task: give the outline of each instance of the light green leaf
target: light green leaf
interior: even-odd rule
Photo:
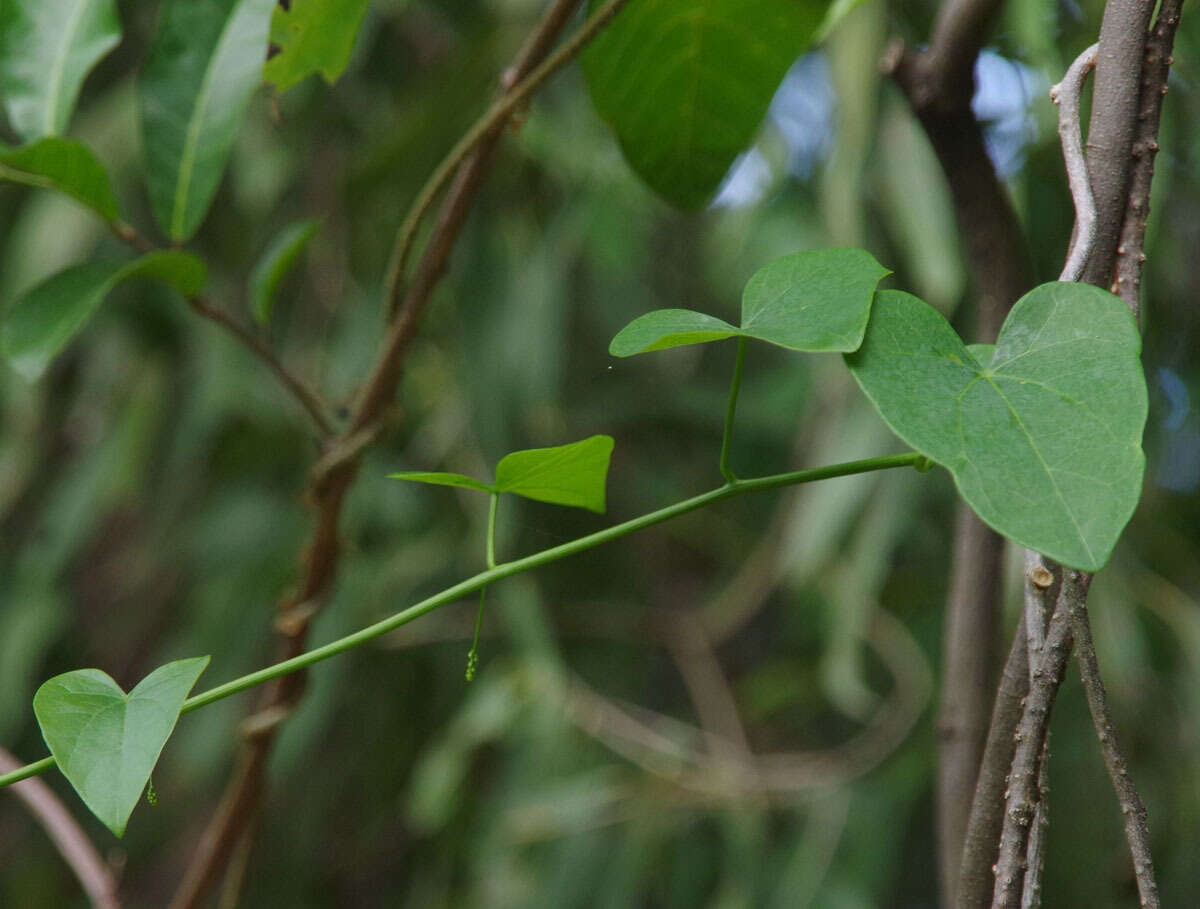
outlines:
[[[290,10],[280,5],[275,8],[270,27],[271,42],[281,50],[268,61],[262,77],[282,92],[314,72],[320,72],[327,84],[333,84],[348,64],[369,0],[293,0]]]
[[[0,328],[0,350],[15,370],[31,381],[39,377],[49,363],[78,333],[112,289],[123,281],[138,277],[155,279],[175,288],[186,296],[197,294],[205,283],[205,267],[194,255],[176,251],[161,251],[147,254],[130,263],[91,263],[71,268],[57,274],[31,289],[10,308]]]
[[[59,191],[74,198],[110,222],[120,219],[119,207],[105,170],[86,146],[74,140],[55,137],[47,137],[29,145],[15,148],[0,145],[0,179]]]
[[[44,738],[58,766],[91,811],[118,837],[122,836],[128,820],[175,725],[187,695],[210,660],[207,656],[176,661],[157,668],[126,695],[107,673],[92,668],[60,674],[42,684],[33,698],[34,711]]]
[[[968,351],[981,367],[989,365],[993,357],[996,345],[976,343],[966,345]]]
[[[939,313],[915,297],[895,291],[879,292],[862,348],[845,358],[856,380],[892,429],[909,445],[951,471],[961,494],[982,519],[999,532],[1070,567],[1094,572],[1105,564],[1140,495],[1144,464],[1141,440],[1147,413],[1147,391],[1139,358],[1140,338],[1129,310],[1117,297],[1087,284],[1051,283],[1038,287],[1018,301],[1007,318],[989,363],[980,364]]]
[[[172,240],[178,244],[190,238],[203,220],[217,189],[246,108],[259,83],[267,48],[269,23],[274,0],[168,0],[139,85],[148,188],[155,219]]]
[[[438,485],[468,488],[490,493],[493,492],[493,488],[482,482],[461,474],[438,472],[401,472],[388,474],[388,478],[434,485]]]
[[[682,309],[657,310],[639,317],[622,329],[610,344],[610,354],[622,357],[634,354],[738,336],[757,339],[792,350],[849,352],[861,345],[877,283],[890,272],[865,251],[857,249],[808,250],[778,259],[759,270],[748,282],[743,295],[741,328],[736,328],[714,317]]]
[[[583,53],[582,63],[595,109],[616,133],[627,161],[647,184],[671,203],[684,207],[699,207],[709,200],[737,155],[753,141],[773,96],[789,67],[807,49],[828,8],[828,0],[639,0],[628,5]],[[601,0],[592,0],[593,11]]]
[[[279,285],[282,280],[291,269],[319,227],[319,219],[307,219],[288,226],[274,239],[253,270],[250,277],[251,309],[256,321],[264,325],[269,322]]]
[[[720,319],[686,309],[663,309],[653,311],[637,318],[624,327],[611,341],[609,351],[613,356],[625,357],[641,353],[722,339],[742,334],[739,330]]]
[[[605,487],[610,458],[614,443],[610,436],[597,435],[581,441],[561,446],[514,452],[504,457],[497,466],[495,488],[497,492],[509,492],[542,502],[585,508],[602,514],[605,510]]]
[[[83,82],[95,64],[119,43],[122,31],[114,0],[0,0],[0,89],[13,129],[26,141],[64,133]]]

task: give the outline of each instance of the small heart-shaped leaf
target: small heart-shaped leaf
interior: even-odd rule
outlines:
[[[441,472],[402,472],[389,474],[388,478],[427,484],[467,488],[489,493],[493,492],[493,488],[482,482],[461,474]]]
[[[174,727],[189,692],[210,660],[207,656],[176,661],[157,668],[126,695],[108,674],[95,669],[78,670],[55,676],[41,685],[33,699],[34,710],[44,738],[58,766],[91,811],[118,837],[122,836],[128,820]]]
[[[135,278],[151,278],[171,286],[187,296],[199,293],[205,282],[206,271],[203,262],[193,255],[178,251],[151,252],[129,263],[91,263],[64,270],[31,289],[11,307],[0,327],[0,350],[16,371],[31,381],[39,377],[49,363],[79,332],[112,289],[121,282]]]
[[[74,140],[55,137],[48,137],[29,145],[15,148],[0,145],[0,179],[59,191],[74,198],[110,222],[118,220],[120,216],[118,205],[107,175],[102,166],[86,146]]]
[[[597,435],[581,441],[561,446],[514,452],[504,457],[497,465],[495,491],[513,493],[542,502],[585,508],[602,514],[605,510],[605,487],[610,458],[615,441],[608,435]]]
[[[610,353],[618,357],[738,336],[765,341],[791,350],[813,352],[848,352],[857,349],[863,338],[877,284],[890,272],[863,249],[826,249],[805,251],[778,259],[759,270],[748,282],[743,295],[741,327],[735,327],[715,317],[683,309],[658,310],[639,317],[623,328],[610,343]]]
[[[1106,563],[1140,496],[1144,464],[1141,440],[1147,413],[1147,391],[1139,357],[1140,338],[1130,310],[1117,297],[1089,285],[1051,282],[1033,290],[1014,305],[986,364],[975,358],[990,355],[987,344],[969,351],[940,313],[911,295],[893,291],[879,292],[862,348],[845,358],[854,376],[890,427],[909,445],[950,470],[963,497],[984,521],[1001,533],[1070,567],[1094,572]]]

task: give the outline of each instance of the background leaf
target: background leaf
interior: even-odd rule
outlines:
[[[55,137],[47,137],[27,146],[12,148],[0,144],[0,179],[59,191],[74,198],[110,222],[120,219],[119,207],[104,168],[85,145],[74,140]]]
[[[809,45],[824,16],[827,3],[791,0],[640,0],[624,9],[584,53],[582,61],[594,107],[616,134],[628,163],[648,185],[673,204],[689,208],[702,206],[712,196],[738,153],[750,144],[785,73]]]
[[[271,22],[270,41],[281,49],[266,64],[263,74],[265,80],[272,83],[282,92],[312,73],[319,71],[327,83],[333,84],[348,64],[369,0],[293,0],[290,10],[276,5]]]
[[[209,661],[208,656],[171,662],[153,671],[127,695],[106,673],[95,669],[76,670],[53,677],[40,686],[32,702],[44,739],[62,772],[93,813],[118,837],[122,836],[128,820],[168,738],[173,731],[185,699]]]
[[[26,141],[61,134],[66,129],[83,81],[96,63],[118,44],[121,38],[121,27],[114,0],[4,0],[0,5],[0,92],[14,130]]]
[[[439,485],[468,488],[490,493],[493,489],[486,484],[467,476],[455,473],[433,472],[402,472],[389,474],[388,478],[434,485]]]
[[[155,219],[174,242],[184,242],[194,234],[212,202],[249,101],[258,85],[267,48],[268,30],[274,0],[168,0],[141,81],[141,112],[148,187]]]
[[[605,483],[614,442],[611,436],[597,435],[581,441],[561,446],[520,451],[505,456],[496,467],[496,492],[509,492],[540,501],[584,508],[601,513],[605,512]]]
[[[269,322],[280,283],[293,266],[319,227],[319,219],[307,219],[290,225],[278,234],[256,265],[250,276],[251,309],[256,321],[264,325]]]
[[[200,292],[206,279],[203,262],[190,254],[174,251],[148,253],[131,263],[90,263],[71,268],[57,274],[31,289],[12,306],[0,327],[0,349],[15,370],[29,380],[38,378],[52,359],[63,349],[82,328],[111,290],[120,282],[137,277],[153,278],[171,286],[187,296]]]
[[[862,349],[846,358],[854,377],[891,428],[910,445],[950,470],[964,498],[984,521],[1003,534],[1071,567],[1095,572],[1105,564],[1140,495],[1144,465],[1141,440],[1147,413],[1147,392],[1139,358],[1140,337],[1129,309],[1117,297],[1087,284],[1042,284],[1017,302],[1003,326],[990,364],[979,365],[941,314],[911,295],[888,290],[879,294]]]

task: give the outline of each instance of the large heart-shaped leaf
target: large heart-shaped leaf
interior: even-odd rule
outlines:
[[[1144,467],[1141,439],[1147,413],[1147,392],[1139,358],[1140,338],[1130,310],[1116,297],[1091,285],[1054,283],[1038,286],[1014,305],[987,363],[980,363],[939,313],[915,297],[895,291],[879,292],[862,348],[845,358],[856,380],[892,429],[909,445],[951,471],[961,494],[982,519],[999,532],[1070,567],[1094,572],[1106,563],[1139,498]]]
[[[369,0],[292,0],[290,8],[280,5],[275,8],[270,27],[271,42],[280,49],[266,64],[263,74],[265,80],[274,84],[282,92],[312,73],[320,72],[327,83],[333,84],[348,64]]]
[[[610,344],[610,353],[618,357],[738,336],[757,339],[796,351],[855,351],[862,341],[877,283],[890,271],[861,249],[827,249],[804,251],[775,260],[754,274],[743,292],[741,328],[714,317],[684,309],[657,310],[637,318],[619,332]]]
[[[77,141],[56,137],[48,137],[28,145],[15,148],[0,145],[0,179],[58,191],[68,195],[90,208],[107,221],[117,221],[121,215],[106,172],[88,148]]]
[[[122,836],[129,817],[142,792],[164,746],[173,731],[185,699],[209,661],[207,656],[176,661],[157,668],[127,694],[106,673],[95,669],[78,670],[55,676],[41,685],[33,699],[34,710],[45,741],[60,770],[93,813],[118,837]]]
[[[119,283],[134,278],[148,278],[160,281],[188,296],[198,293],[205,283],[205,268],[201,260],[189,254],[177,251],[161,251],[147,254],[129,263],[91,263],[70,268],[53,276],[30,290],[10,308],[0,328],[0,350],[15,370],[30,380],[38,379],[49,363],[83,327],[111,290]]]
[[[610,458],[615,443],[609,435],[596,435],[584,440],[562,446],[525,450],[508,454],[497,464],[495,484],[490,485],[462,474],[447,473],[408,472],[388,474],[389,478],[429,484],[468,488],[490,493],[512,493],[543,502],[583,508],[602,513],[605,509],[605,487]]]
[[[98,61],[120,42],[121,30],[114,0],[1,0],[0,5],[0,90],[13,128],[26,142],[65,131],[84,79]]]
[[[584,52],[582,63],[595,109],[615,132],[628,162],[644,181],[667,200],[682,207],[702,206],[714,193],[738,153],[751,144],[773,96],[788,69],[808,47],[830,4],[825,0],[637,0],[627,6]],[[593,11],[602,0],[592,0]]]
[[[275,0],[168,0],[139,85],[148,188],[155,219],[174,242],[183,242],[191,237],[205,216],[215,194],[247,106],[259,83],[267,50],[270,18]]]
[[[596,435],[587,439],[561,446],[520,451],[505,456],[496,466],[496,492],[509,492],[540,501],[584,508],[601,513],[605,512],[605,485],[614,440],[608,435]]]

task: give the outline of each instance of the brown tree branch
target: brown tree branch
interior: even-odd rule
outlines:
[[[507,119],[555,72],[580,52],[627,0],[612,0],[567,43],[543,61],[578,0],[555,0],[502,79],[512,86],[471,129],[434,174],[404,223],[389,270],[388,293],[393,302],[401,291],[404,252],[424,212],[447,177],[454,176],[403,303],[392,322],[345,434],[332,444],[345,455],[329,459],[314,473],[307,496],[316,517],[299,592],[282,606],[275,625],[280,633],[280,659],[289,659],[304,651],[312,619],[332,588],[340,560],[339,520],[345,496],[357,475],[363,447],[354,440],[369,439],[376,425],[389,412],[410,340],[415,336],[434,290],[447,269],[449,259]],[[247,730],[234,773],[172,905],[178,909],[197,906],[220,876],[236,843],[257,814],[265,789],[265,765],[277,730],[303,695],[306,674],[301,672],[282,677],[265,692],[258,712],[247,721]]]
[[[977,299],[977,340],[993,342],[1012,303],[1032,286],[1032,272],[1021,225],[985,149],[982,130],[971,109],[975,61],[1004,0],[947,0],[939,9],[928,48],[917,51],[894,42],[883,60],[883,68],[903,91],[929,139],[947,180]],[[937,798],[937,831],[942,900],[947,907],[958,889],[958,876],[988,727],[997,636],[1003,540],[962,503],[956,517],[955,543],[942,649],[944,668],[938,723],[939,755]]]
[[[97,909],[120,909],[117,894],[117,883],[109,868],[73,817],[47,784],[40,779],[32,778],[11,785],[11,792],[25,804],[29,811],[46,832],[79,882],[91,905]],[[0,773],[9,772],[23,766],[21,761],[0,747]]]

